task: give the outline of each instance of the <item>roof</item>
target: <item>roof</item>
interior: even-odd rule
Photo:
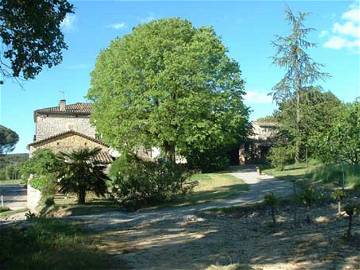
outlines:
[[[100,140],[86,135],[73,130],[68,130],[70,131],[63,132],[46,138],[41,140],[36,141],[32,143],[28,144],[28,147],[33,146],[38,144],[43,143],[47,141],[53,140],[57,138],[62,137],[69,135],[77,135],[87,139],[93,141],[102,145],[107,146],[104,142]]]
[[[91,111],[92,105],[91,103],[73,103],[75,104],[71,104],[65,105],[65,110],[61,110],[59,106],[50,107],[46,108],[39,109],[34,111],[34,119],[37,114],[63,114],[80,115],[78,114],[85,115],[90,115]]]
[[[70,135],[77,135],[87,139],[93,141],[102,145],[107,146],[104,142],[95,138],[90,137],[84,134],[71,130],[51,136],[47,138],[28,144],[28,148],[31,146],[35,146],[38,144],[53,140],[58,138]],[[114,158],[109,152],[105,151],[101,151],[97,156],[95,159],[106,163],[111,163],[114,159]]]

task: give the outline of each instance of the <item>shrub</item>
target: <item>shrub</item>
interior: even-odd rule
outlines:
[[[348,226],[346,234],[346,238],[349,239],[351,238],[352,234],[352,230],[353,216],[356,215],[359,208],[359,206],[352,202],[348,202],[344,207],[344,210],[348,216]]]
[[[11,209],[5,206],[0,206],[0,213],[9,211]]]
[[[294,158],[294,156],[295,152],[293,147],[289,146],[275,146],[270,149],[270,151],[268,157],[272,166],[282,171],[286,167],[284,166],[290,163],[291,163]]]
[[[172,163],[163,159],[159,159],[153,162],[151,161],[144,161],[132,155],[123,155],[116,160],[115,160],[110,170],[110,174],[112,179],[112,191],[115,198],[125,207],[129,209],[136,209],[145,206],[170,200],[179,194],[184,194],[188,192],[193,188],[192,184],[188,181],[189,176],[183,167]]]
[[[102,150],[98,148],[91,149],[87,148],[83,148],[67,153],[61,152],[58,156],[60,162],[59,171],[58,169],[60,191],[64,193],[73,193],[77,194],[78,204],[85,204],[86,200],[86,191],[93,191],[97,196],[104,196],[107,191],[106,181],[109,179],[104,172],[106,168],[106,164],[96,158]]]
[[[276,218],[275,214],[276,210],[276,206],[278,205],[278,200],[276,196],[272,193],[269,193],[264,196],[264,204],[270,207],[272,219],[274,226],[276,223]]]
[[[213,172],[223,170],[229,167],[230,161],[228,153],[224,151],[213,149],[208,149],[202,152],[194,151],[186,155],[188,167],[193,170],[199,170],[206,173],[209,172]]]

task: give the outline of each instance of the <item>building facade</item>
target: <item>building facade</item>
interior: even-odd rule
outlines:
[[[111,151],[109,147],[100,140],[96,135],[96,129],[90,124],[91,104],[89,103],[77,103],[67,105],[65,100],[60,100],[59,105],[54,107],[45,108],[34,111],[35,130],[34,141],[28,145],[30,156],[38,149],[49,149],[55,152],[66,152],[81,148],[93,148],[97,147],[103,150],[99,155],[99,158],[104,161],[110,163],[112,159]]]

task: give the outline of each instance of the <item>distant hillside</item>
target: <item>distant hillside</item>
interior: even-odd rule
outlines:
[[[29,157],[30,156],[26,153],[21,153],[17,154],[9,154],[0,156],[0,169],[5,167],[9,165],[15,165],[20,164],[26,161]]]

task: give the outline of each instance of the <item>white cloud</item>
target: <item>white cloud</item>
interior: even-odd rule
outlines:
[[[343,21],[334,23],[332,29],[332,34],[324,44],[324,47],[334,49],[344,49],[342,48],[350,49],[360,54],[360,5],[352,5],[347,11],[343,13],[341,17]],[[324,36],[321,31],[320,37]]]
[[[126,24],[123,22],[119,22],[117,23],[111,24],[106,27],[111,28],[117,30],[118,30],[122,29],[126,27]]]
[[[73,14],[67,14],[62,22],[61,21],[60,27],[64,30],[71,30],[74,28],[74,24],[76,19],[76,16]]]
[[[355,7],[351,7],[353,8],[347,11],[348,12],[343,13],[342,17],[345,21],[346,20],[354,22],[360,22],[360,11],[359,7],[354,6]]]
[[[333,33],[352,36],[350,37],[360,38],[360,24],[356,25],[356,24],[350,21],[347,22],[343,24],[337,23],[334,24],[333,29]]]
[[[267,104],[272,103],[272,97],[265,93],[256,91],[247,91],[244,97],[244,100],[249,103],[262,104]]]

